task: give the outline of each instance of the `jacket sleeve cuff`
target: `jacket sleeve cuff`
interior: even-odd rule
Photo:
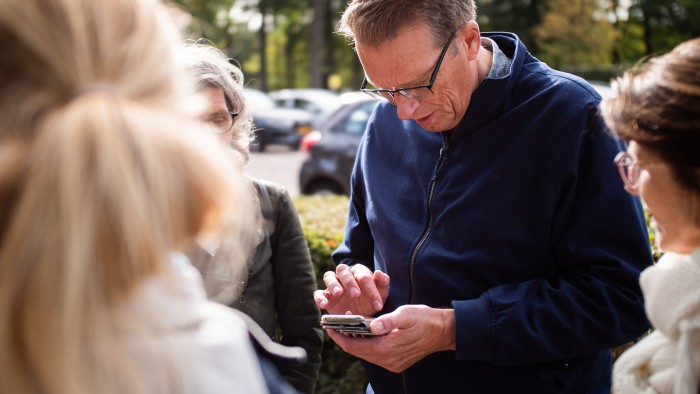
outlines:
[[[483,295],[482,297],[472,300],[458,301],[453,301],[452,304],[455,314],[456,328],[456,360],[478,360],[489,361],[484,359],[484,355],[489,355],[493,354],[495,347],[488,305],[488,295]]]

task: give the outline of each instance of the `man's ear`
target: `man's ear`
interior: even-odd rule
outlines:
[[[480,29],[478,23],[475,21],[469,21],[458,31],[457,36],[466,44],[467,50],[468,60],[474,60],[477,56],[481,46],[481,42]]]

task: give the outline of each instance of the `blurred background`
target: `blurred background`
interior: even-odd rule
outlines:
[[[205,38],[235,60],[244,72],[248,97],[257,131],[248,171],[251,175],[281,183],[293,194],[347,194],[349,178],[357,147],[374,102],[358,91],[364,75],[359,61],[345,39],[334,32],[347,0],[170,0],[191,16],[185,21],[188,37],[193,40]],[[478,20],[482,31],[509,31],[517,33],[531,53],[554,68],[573,73],[590,81],[604,97],[609,91],[609,81],[646,56],[667,51],[684,40],[700,36],[700,0],[477,0]]]
[[[607,80],[625,67],[647,55],[668,50],[685,39],[700,36],[700,0],[477,0],[478,20],[482,31],[511,31],[517,33],[532,54],[556,68],[575,73],[588,79]],[[338,91],[358,88],[363,78],[362,70],[352,50],[343,38],[333,33],[341,12],[348,3],[344,0],[172,0],[192,15],[189,25],[189,32],[192,38],[206,37],[240,64],[250,86],[266,91],[288,88],[326,88]]]

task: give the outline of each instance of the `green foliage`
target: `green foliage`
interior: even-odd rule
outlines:
[[[598,0],[548,0],[549,11],[544,15],[542,23],[533,29],[535,40],[540,51],[540,58],[554,68],[560,69],[564,66],[573,65],[589,65],[606,66],[610,65],[616,36],[612,23],[602,16]]]
[[[535,26],[539,25],[546,10],[545,6],[546,0],[477,0],[478,10],[478,21],[482,31],[508,31],[517,34],[530,51],[537,54],[539,50],[532,31]]]
[[[646,52],[646,48],[643,40],[644,30],[643,26],[640,23],[628,22],[623,24],[619,24],[618,30],[618,38],[614,55],[616,58],[617,62],[628,63],[634,63],[643,58]]]
[[[330,260],[330,255],[343,239],[343,231],[349,203],[348,196],[297,196],[294,200],[310,250],[319,289],[324,287],[322,277],[324,272],[335,269],[335,264]]]
[[[663,253],[659,248],[655,241],[655,232],[653,228],[650,223],[652,215],[650,211],[645,208],[645,213],[646,221],[648,232],[649,241],[653,257],[655,262],[659,260]]]
[[[700,35],[700,0],[477,0],[479,11],[478,21],[482,31],[510,31],[517,34],[533,54],[556,68],[571,70],[586,68],[607,69],[593,74],[594,79],[603,79],[622,64],[634,64],[644,56],[668,51],[680,42]],[[332,32],[348,2],[344,0],[326,0],[325,16],[314,16],[314,5],[319,2],[310,0],[170,0],[192,15],[188,30],[191,39],[207,38],[242,65],[247,81],[252,81],[252,85],[269,89],[310,87],[315,78],[310,73],[317,69],[326,85],[332,77],[332,87],[341,90],[357,90],[363,76],[363,71],[352,48],[343,38]],[[252,11],[266,15],[266,34],[260,34],[259,27],[252,26],[232,9]],[[310,43],[317,17],[324,21],[323,44],[315,47]],[[312,67],[312,52],[322,51],[320,67]]]
[[[225,16],[234,4],[234,0],[171,0],[171,2],[177,5],[184,11],[190,13],[191,17],[189,25],[186,30],[187,35],[192,39],[205,38],[211,41],[220,48],[224,49],[230,45],[230,39],[228,31],[231,21]]]
[[[350,200],[345,196],[296,196],[294,200],[311,253],[318,289],[325,289],[322,278],[323,273],[329,270],[334,270],[335,266],[329,256],[342,240],[345,221]],[[320,374],[316,390],[316,394],[331,394],[364,393],[368,382],[363,368],[357,358],[346,353],[330,340],[328,336],[324,336],[324,347],[322,353],[322,362]]]
[[[649,55],[662,52],[666,52],[685,39],[700,36],[700,3],[696,0],[632,0],[630,10],[630,22],[641,25],[644,32],[642,40],[645,46],[645,54]]]

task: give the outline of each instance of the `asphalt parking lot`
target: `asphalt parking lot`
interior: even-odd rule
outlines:
[[[247,173],[254,177],[278,183],[284,186],[293,197],[299,194],[298,176],[301,165],[307,155],[307,152],[294,151],[284,146],[269,146],[264,152],[256,153],[251,153],[249,162],[247,168]]]

